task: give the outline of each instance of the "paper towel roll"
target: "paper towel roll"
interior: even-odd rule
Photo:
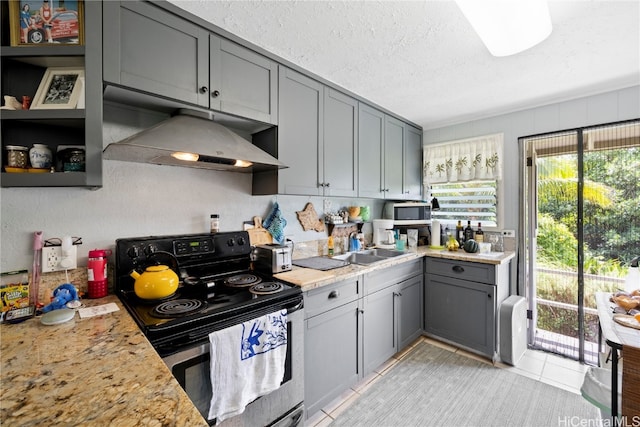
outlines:
[[[432,220],[431,229],[431,246],[439,246],[441,245],[440,240],[440,222],[437,220]]]

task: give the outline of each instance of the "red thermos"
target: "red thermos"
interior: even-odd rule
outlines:
[[[88,298],[101,298],[107,296],[108,291],[107,268],[107,257],[113,252],[108,249],[96,249],[89,251],[88,257]]]

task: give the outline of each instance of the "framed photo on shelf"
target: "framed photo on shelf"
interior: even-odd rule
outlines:
[[[46,70],[43,78],[33,99],[30,109],[75,109],[83,90],[82,80],[84,80],[84,70],[71,67],[51,67]]]
[[[9,10],[10,38],[11,46],[71,45],[84,45],[84,13],[82,0],[9,0]]]

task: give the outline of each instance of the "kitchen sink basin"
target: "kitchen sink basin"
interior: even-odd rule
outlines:
[[[407,253],[401,251],[379,248],[375,248],[354,252],[349,252],[339,255],[334,255],[332,259],[346,260],[353,264],[366,265],[382,261],[399,256],[406,255]]]

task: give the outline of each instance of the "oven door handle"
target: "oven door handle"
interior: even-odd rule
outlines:
[[[304,306],[304,300],[301,300],[298,304],[293,307],[289,309],[287,309],[287,314],[290,314],[303,308]]]

